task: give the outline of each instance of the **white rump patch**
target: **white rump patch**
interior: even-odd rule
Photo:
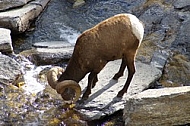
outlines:
[[[126,14],[130,19],[131,25],[132,27],[132,31],[140,42],[142,41],[144,33],[144,29],[143,25],[137,17],[131,14]]]

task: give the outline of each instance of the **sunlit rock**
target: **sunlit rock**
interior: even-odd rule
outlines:
[[[85,102],[84,104],[80,104],[77,106],[77,110],[84,115],[87,119],[88,120],[92,120],[101,118],[107,115],[110,115],[119,110],[125,109],[124,108],[126,98],[130,96],[141,92],[146,89],[161,76],[161,71],[153,66],[151,65],[144,64],[139,62],[136,62],[136,72],[134,76],[133,80],[132,80],[127,93],[123,96],[123,99],[116,98],[116,96],[119,90],[121,90],[124,85],[127,78],[127,68],[124,75],[117,81],[116,80],[112,80],[112,78],[117,71],[119,70],[119,65],[120,67],[121,60],[114,60],[116,61],[109,62],[105,67],[98,75],[99,80],[96,85],[92,90],[92,94],[89,97]],[[84,92],[85,89],[87,85],[88,76],[87,76],[79,83]]]
[[[167,88],[157,89],[150,89],[136,95],[132,96],[131,97],[127,99],[126,104],[124,110],[124,115],[125,125],[128,126],[153,126],[180,125],[190,123],[190,115],[189,110],[190,112],[190,105],[189,107],[190,101],[190,89],[189,85],[184,87]]]
[[[13,59],[5,55],[0,54],[0,83],[6,84],[10,84],[10,83],[14,82],[14,80],[22,74],[21,71],[19,63]]]
[[[43,10],[45,5],[47,5],[47,3],[51,0],[44,0],[34,3],[28,4],[18,9],[12,9],[4,12],[0,12],[0,27],[2,27],[6,28],[11,29],[13,33],[21,33],[29,29],[30,25],[39,15]]]
[[[10,36],[11,31],[8,29],[0,28],[0,52],[7,53],[12,53],[13,51],[12,43],[11,34]]]
[[[71,58],[73,52],[74,46],[71,44],[67,42],[61,41],[52,41],[48,42],[40,42],[33,44],[34,49],[24,51],[20,53],[22,55],[29,58],[31,61],[37,65],[45,65],[54,64],[62,62],[67,61]]]
[[[31,0],[4,0],[0,1],[0,11],[5,11],[13,8],[20,7],[26,4],[30,1],[33,1]]]

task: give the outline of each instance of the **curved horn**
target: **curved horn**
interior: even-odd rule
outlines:
[[[60,94],[61,94],[63,99],[68,103],[73,103],[71,102],[75,103],[79,98],[81,94],[81,89],[80,85],[76,82],[72,80],[65,80],[63,81],[58,83],[56,87],[57,92]],[[70,88],[74,90],[76,94],[74,98],[72,99],[74,100],[68,100],[64,99],[63,95],[62,94],[63,92],[64,94],[64,92],[66,88]]]
[[[65,70],[63,68],[59,67],[54,67],[50,69],[47,74],[47,80],[50,86],[54,89],[55,89],[58,82],[57,83],[58,78],[58,74],[59,75]]]

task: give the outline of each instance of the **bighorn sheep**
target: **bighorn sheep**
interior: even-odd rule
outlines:
[[[64,92],[66,88],[74,89],[76,93],[75,99],[73,101],[77,101],[80,96],[81,90],[79,85],[79,81],[83,79],[87,73],[90,73],[88,77],[88,83],[87,88],[85,92],[82,97],[82,101],[83,100],[87,99],[91,93],[91,88],[93,88],[98,80],[97,75],[109,61],[112,61],[118,59],[123,59],[119,70],[112,79],[117,79],[123,75],[123,73],[127,65],[128,71],[128,77],[126,82],[123,88],[118,92],[117,97],[122,97],[127,90],[135,72],[135,67],[134,63],[137,50],[143,38],[144,30],[143,26],[140,20],[135,16],[131,14],[118,14],[103,21],[98,24],[92,28],[83,32],[77,39],[73,54],[65,70],[62,74],[58,80],[57,79],[58,72],[60,71],[60,68],[52,68],[49,73],[48,77],[48,81],[51,86],[56,89],[58,93],[62,94],[63,99],[65,99]]]

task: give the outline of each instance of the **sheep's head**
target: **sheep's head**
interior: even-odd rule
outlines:
[[[52,68],[51,68],[47,74],[47,79],[50,86],[54,89],[60,94],[61,94],[62,97],[65,102],[70,104],[71,103],[75,103],[79,98],[81,94],[81,89],[80,85],[76,82],[72,80],[65,80],[61,82],[56,81],[58,80],[58,76],[60,76],[64,70],[63,68],[59,67],[54,67]]]

